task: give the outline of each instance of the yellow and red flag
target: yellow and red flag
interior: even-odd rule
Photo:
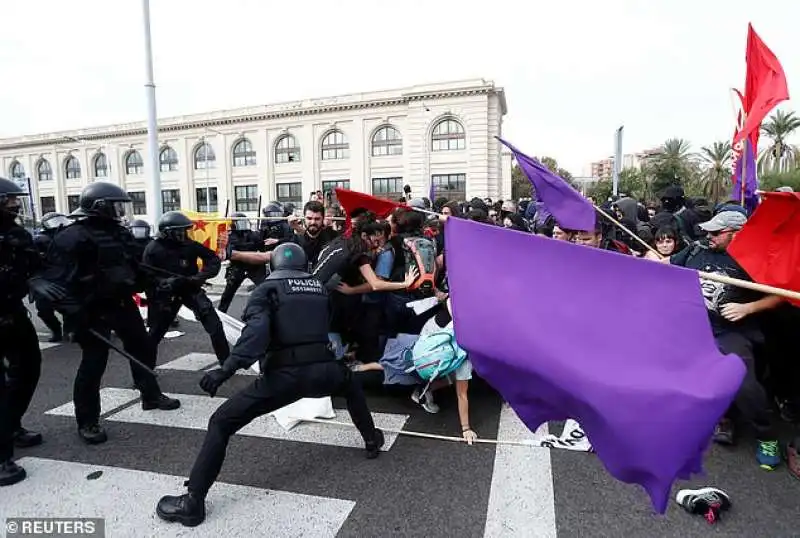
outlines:
[[[191,239],[200,243],[210,249],[215,251],[220,258],[224,257],[225,249],[227,245],[228,231],[232,220],[221,218],[215,213],[201,213],[185,210],[180,210],[194,222],[194,227],[190,229],[188,234]]]

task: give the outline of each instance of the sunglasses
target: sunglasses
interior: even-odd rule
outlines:
[[[730,233],[734,232],[734,230],[727,229],[723,229],[718,231],[708,232],[708,236],[715,237],[723,234]]]

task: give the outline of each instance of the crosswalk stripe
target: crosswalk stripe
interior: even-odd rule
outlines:
[[[215,483],[206,502],[207,516],[205,523],[187,533],[180,525],[163,522],[155,515],[155,506],[160,496],[179,494],[185,491],[184,477],[113,467],[30,457],[24,457],[17,462],[27,470],[28,479],[19,485],[0,489],[0,520],[12,517],[101,517],[105,519],[105,535],[118,537],[167,536],[217,537],[222,536],[283,536],[330,537],[337,534],[355,506],[353,501],[263,489],[219,482]],[[91,480],[87,476],[98,471],[102,471],[101,475]]]
[[[157,366],[156,370],[169,370],[192,371],[201,371],[218,364],[216,355],[209,353],[203,353],[193,352],[163,364]]]
[[[101,389],[101,406],[107,421],[206,431],[210,417],[227,399],[183,394],[167,394],[181,401],[181,409],[167,412],[142,410],[140,405],[127,405],[139,399],[139,392],[131,389],[107,388]],[[356,448],[363,448],[364,442],[355,428],[336,427],[315,423],[302,423],[287,431],[280,426],[272,416],[261,416],[239,431],[239,435],[334,446]],[[410,415],[382,413],[372,413],[376,427],[389,430],[402,430]],[[50,410],[46,414],[64,416],[74,416],[74,406],[71,401],[61,406]],[[337,416],[334,421],[352,424],[352,420],[347,410],[335,409]],[[386,432],[383,450],[388,451],[397,439],[398,434]]]
[[[524,536],[534,538],[555,538],[557,534],[552,470],[549,450],[500,444],[496,451],[484,537],[489,538]],[[504,404],[501,413],[497,440],[523,442],[532,440],[534,436],[547,434],[548,424],[543,424],[536,433],[531,433],[509,405]]]
[[[40,340],[39,345],[39,349],[42,351],[55,347],[60,345],[60,343],[42,342]]]

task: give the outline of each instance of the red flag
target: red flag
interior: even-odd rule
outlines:
[[[761,203],[740,232],[738,232],[728,248],[728,252],[755,282],[793,291],[800,291],[800,193],[763,193]],[[791,301],[799,306],[800,301]]]
[[[758,131],[764,117],[779,103],[789,98],[788,88],[784,70],[774,53],[769,49],[755,32],[751,24],[748,27],[748,38],[746,56],[747,70],[744,101],[744,105],[746,117],[744,126],[735,137],[734,144],[752,134],[754,141],[758,142]]]
[[[405,204],[379,198],[366,194],[337,187],[335,190],[337,199],[339,203],[344,210],[346,215],[346,220],[345,233],[349,235],[351,228],[351,213],[355,210],[361,208],[365,209],[373,213],[379,218],[386,219],[397,207],[405,207]]]

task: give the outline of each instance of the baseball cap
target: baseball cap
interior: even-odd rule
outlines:
[[[717,232],[725,229],[740,230],[745,224],[748,218],[739,211],[731,211],[729,210],[720,212],[717,214],[710,220],[699,225],[701,229],[707,232]]]

